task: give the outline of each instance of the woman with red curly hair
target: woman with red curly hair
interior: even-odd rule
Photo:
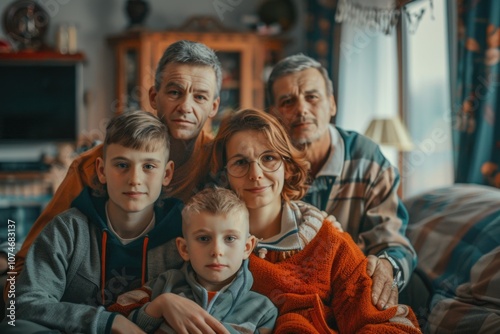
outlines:
[[[250,268],[254,278],[254,290],[269,297],[279,309],[280,314],[274,333],[338,333],[420,333],[414,314],[408,306],[396,305],[379,311],[371,302],[371,279],[366,273],[366,258],[347,233],[339,232],[330,221],[325,219],[319,210],[300,201],[306,190],[308,164],[304,159],[304,155],[293,146],[286,132],[274,117],[258,110],[246,109],[227,115],[222,122],[212,147],[211,157],[211,177],[216,184],[225,183],[245,201],[250,214],[250,232],[260,240],[250,260]]]

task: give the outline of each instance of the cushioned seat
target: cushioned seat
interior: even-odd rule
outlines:
[[[434,292],[429,305],[428,318],[422,326],[425,332],[436,333],[497,333],[500,326],[500,190],[492,187],[468,184],[458,184],[449,187],[437,189],[405,200],[410,216],[407,235],[417,251],[419,262],[418,267],[429,279],[432,284]]]

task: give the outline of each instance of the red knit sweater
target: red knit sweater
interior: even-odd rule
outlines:
[[[306,334],[311,333],[420,333],[415,316],[409,307],[393,307],[380,312],[371,302],[372,280],[366,273],[366,258],[348,234],[336,231],[330,223],[324,223],[317,235],[303,250],[277,263],[277,259],[282,255],[270,251],[264,260],[253,254],[250,259],[250,269],[254,277],[253,290],[269,297],[280,310],[274,333],[290,334],[295,333]]]

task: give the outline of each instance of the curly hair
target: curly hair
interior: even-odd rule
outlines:
[[[246,109],[228,114],[223,119],[217,134],[214,139],[211,154],[211,175],[224,175],[224,169],[227,163],[226,152],[226,146],[231,137],[238,132],[250,130],[263,133],[268,140],[269,144],[272,149],[283,157],[285,169],[285,180],[282,193],[282,198],[286,201],[297,200],[302,198],[305,194],[307,190],[306,180],[307,181],[309,165],[305,158],[305,154],[294,147],[286,131],[275,117],[259,110],[251,109]]]

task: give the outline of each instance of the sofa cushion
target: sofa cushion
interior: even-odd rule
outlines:
[[[430,303],[428,320],[424,327],[426,332],[454,332],[467,329],[466,333],[490,333],[490,328],[500,329],[500,190],[491,187],[469,184],[458,184],[430,191],[405,200],[410,217],[407,235],[418,253],[418,267],[429,277],[435,291]]]

